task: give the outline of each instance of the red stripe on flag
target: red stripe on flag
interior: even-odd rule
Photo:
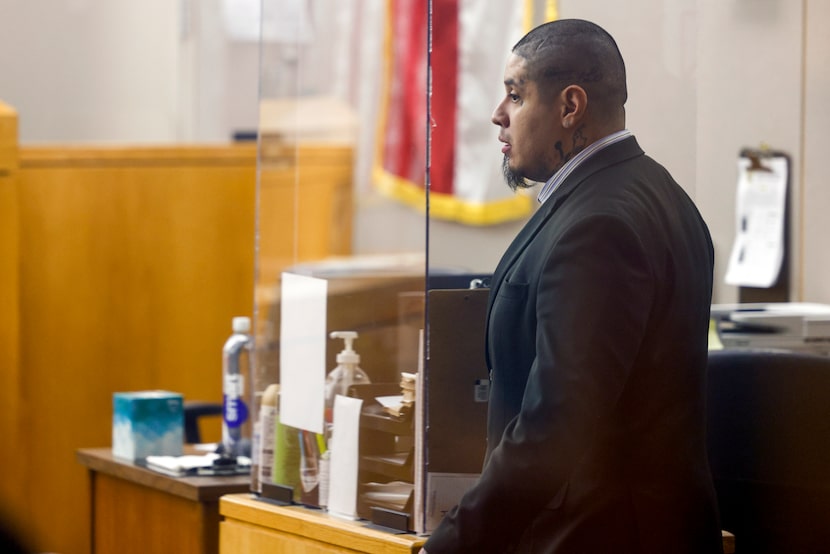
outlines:
[[[494,28],[509,27],[509,33],[495,42],[517,40],[511,29],[520,23],[516,18],[532,3],[517,2],[433,0],[432,70],[432,90],[428,100],[426,87],[427,75],[427,4],[422,0],[388,0],[385,81],[378,127],[378,150],[372,176],[378,189],[387,195],[417,208],[425,207],[426,134],[429,130],[431,154],[429,173],[431,181],[430,217],[477,225],[493,224],[525,217],[532,211],[532,200],[528,195],[511,195],[501,181],[497,158],[493,158],[492,138],[485,143],[482,134],[488,122],[479,120],[481,110],[492,109],[487,98],[480,98],[492,85],[492,78],[501,71],[483,50]],[[430,104],[431,126],[427,128],[427,100]],[[487,137],[495,132],[490,126]]]
[[[391,3],[393,31],[392,44],[391,83],[384,162],[385,169],[392,174],[419,184],[423,184],[425,172],[426,130],[426,48],[427,11],[424,2],[417,0],[396,0]]]
[[[458,72],[459,10],[458,0],[433,0],[433,26],[431,63],[432,67],[432,94],[430,100],[431,120],[431,151],[430,187],[433,192],[452,194],[453,190],[453,182],[455,159],[456,117]]]

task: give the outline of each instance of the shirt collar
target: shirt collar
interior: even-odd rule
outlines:
[[[580,165],[590,157],[606,147],[632,136],[632,134],[627,128],[608,135],[599,140],[594,142],[581,151],[562,166],[543,186],[538,195],[537,199],[540,204],[544,203],[570,174]]]

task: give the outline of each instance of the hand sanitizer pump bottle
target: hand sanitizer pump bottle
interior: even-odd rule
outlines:
[[[241,455],[251,456],[251,432],[250,409],[248,405],[251,369],[250,369],[252,341],[250,334],[251,322],[249,317],[234,317],[232,321],[233,334],[226,341],[223,348],[223,414],[222,437],[222,451],[225,456],[236,458]]]
[[[337,394],[347,395],[349,387],[354,384],[369,384],[370,380],[366,373],[359,366],[360,356],[353,348],[353,342],[358,337],[358,333],[353,331],[336,331],[329,333],[332,339],[340,338],[345,341],[345,348],[336,356],[337,366],[326,376],[325,391],[325,420],[328,428],[333,422],[333,415],[334,399]]]
[[[319,502],[320,507],[327,507],[328,503],[329,479],[329,463],[332,446],[332,437],[334,425],[334,405],[336,394],[347,396],[349,387],[354,384],[370,384],[367,374],[359,366],[360,356],[353,348],[353,342],[358,337],[358,333],[353,331],[336,331],[329,334],[332,339],[340,338],[345,341],[345,348],[337,354],[336,360],[338,365],[327,375],[325,386],[325,438],[327,449],[321,456],[320,465]]]

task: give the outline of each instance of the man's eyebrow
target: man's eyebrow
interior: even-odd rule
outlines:
[[[505,79],[504,84],[507,86],[515,87],[520,88],[525,84],[525,79],[520,79],[508,78],[510,79]]]

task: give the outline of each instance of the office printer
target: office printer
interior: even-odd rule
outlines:
[[[713,304],[710,316],[714,319],[720,340],[725,348],[750,348],[775,349],[805,352],[823,355],[830,355],[830,305],[811,303],[786,303],[775,303]]]

